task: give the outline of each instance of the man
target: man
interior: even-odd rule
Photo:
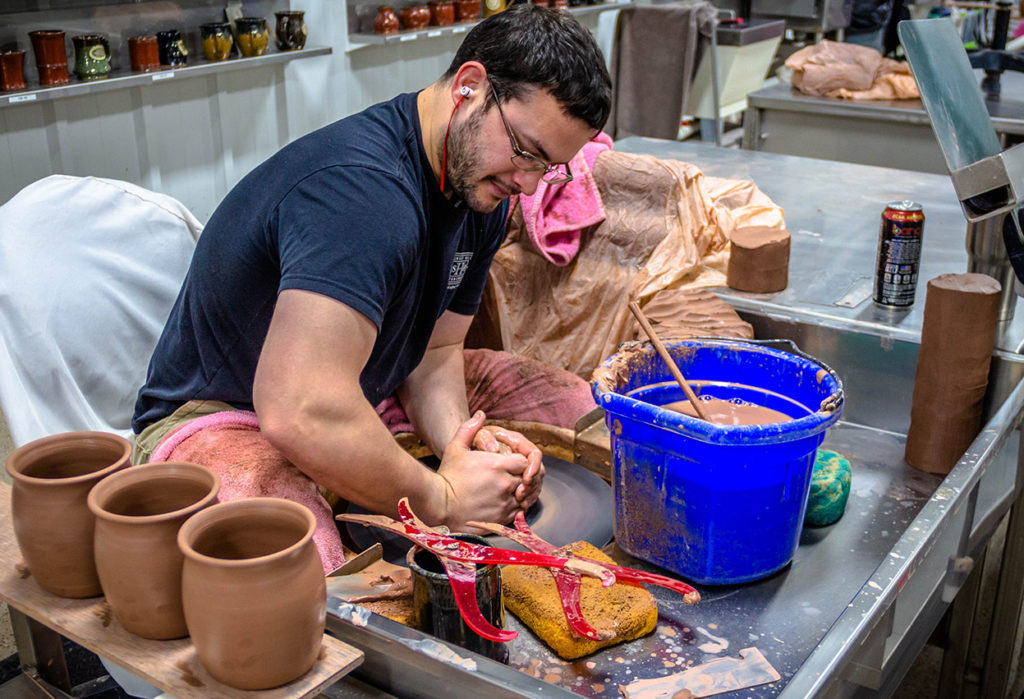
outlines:
[[[393,514],[398,500],[405,496],[425,521],[462,530],[468,520],[505,522],[537,500],[544,475],[539,450],[522,435],[483,427],[483,413],[469,414],[462,343],[481,297],[490,261],[503,239],[509,195],[534,192],[541,178],[554,182],[572,179],[565,164],[601,129],[609,112],[610,80],[593,37],[568,14],[524,3],[483,21],[469,33],[444,76],[420,93],[400,96],[299,139],[254,170],[227,195],[204,230],[183,287],[152,358],[146,384],[140,391],[133,422],[140,460],[177,427],[200,415],[224,409],[255,410],[262,439],[283,459],[320,486],[372,511]],[[443,459],[434,473],[399,448],[374,408],[395,393],[418,436]],[[572,375],[574,389],[576,403],[587,386]],[[265,474],[259,478],[258,493],[269,493]],[[532,364],[517,366],[526,381]]]

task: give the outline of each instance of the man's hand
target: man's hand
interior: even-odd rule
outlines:
[[[540,449],[520,433],[492,425],[484,425],[476,434],[473,440],[473,447],[482,451],[501,454],[521,454],[528,459],[528,468],[523,472],[521,484],[517,487],[514,495],[524,512],[534,505],[539,497],[545,473]]]
[[[524,476],[531,464],[527,455],[519,453],[502,454],[489,451],[476,451],[471,448],[484,422],[484,414],[478,411],[472,418],[462,424],[444,451],[438,473],[445,481],[446,493],[446,515],[444,523],[454,530],[466,530],[465,521],[474,520],[507,524],[522,507],[520,500],[516,498],[516,492],[522,486]]]

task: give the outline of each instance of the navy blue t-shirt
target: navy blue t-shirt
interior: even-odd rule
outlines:
[[[447,309],[466,315],[476,313],[492,257],[503,239],[507,204],[484,216],[442,196],[422,145],[415,93],[409,93],[329,125],[291,143],[246,176],[221,202],[201,235],[186,278],[157,345],[136,404],[132,427],[136,433],[193,399],[224,401],[238,408],[252,409],[252,391],[256,367],[280,290],[301,289],[332,297],[370,318],[379,333],[359,380],[366,398],[374,405],[393,393],[420,362],[437,319]]]

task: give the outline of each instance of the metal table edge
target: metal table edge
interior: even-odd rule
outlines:
[[[841,670],[852,662],[855,654],[886,610],[895,603],[903,587],[948,525],[947,515],[965,504],[992,457],[999,451],[1024,416],[1024,381],[1016,386],[1010,396],[996,412],[893,547],[886,561],[882,562],[801,666],[780,695],[786,697],[828,696],[827,690],[831,683],[841,678]]]

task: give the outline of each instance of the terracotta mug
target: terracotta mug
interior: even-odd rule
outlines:
[[[157,37],[152,35],[131,36],[128,41],[131,70],[135,72],[149,72],[161,69]]]
[[[275,498],[249,498],[218,504],[198,512],[186,521],[178,533],[178,545],[185,557],[182,576],[183,605],[186,621],[198,659],[213,678],[234,688],[249,690],[267,689],[291,682],[306,673],[314,664],[321,650],[326,614],[326,589],[323,567],[312,537],[317,523],[310,509],[291,501]]]
[[[27,88],[24,76],[24,63],[25,51],[20,49],[0,52],[0,91],[18,90]]]
[[[36,30],[29,33],[32,44],[39,76],[40,85],[44,86],[66,84],[70,82],[66,49],[65,44],[65,34],[63,30]]]
[[[420,629],[437,637],[500,662],[508,662],[508,644],[482,638],[467,626],[461,615],[448,577],[440,561],[432,552],[414,546],[407,555],[406,560],[412,572],[413,586],[413,608],[416,624]],[[495,565],[477,565],[475,587],[478,606],[485,619],[498,628],[504,628],[504,608],[499,567]],[[471,534],[453,534],[454,538],[473,543],[488,545],[487,539]]]
[[[375,34],[384,34],[382,35],[397,33],[400,27],[399,19],[393,7],[389,6],[380,6],[375,17],[373,25]]]
[[[75,54],[74,72],[80,80],[92,80],[107,77],[111,69],[111,52],[109,43],[106,38],[98,35],[79,35],[72,37]]]
[[[428,3],[431,19],[431,24],[435,26],[447,26],[453,24],[455,20],[455,5],[453,0],[432,0]]]
[[[211,61],[223,61],[229,58],[234,43],[230,24],[226,22],[216,22],[200,24],[201,41],[203,52],[207,59]]]
[[[304,19],[304,12],[296,10],[275,12],[276,22],[275,30],[277,47],[283,51],[304,49],[308,33],[308,29]]]
[[[161,31],[156,34],[158,45],[158,53],[161,66],[166,67],[179,67],[187,65],[188,51],[185,46],[179,30],[173,29]]]
[[[261,17],[244,17],[236,20],[237,41],[240,52],[245,57],[261,56],[265,53],[269,40],[269,35],[266,25],[266,20]]]
[[[121,436],[100,432],[68,432],[38,439],[15,450],[6,460],[6,469],[12,480],[12,518],[14,533],[30,573],[44,590],[61,597],[82,598],[100,595],[102,591],[94,560],[94,540],[95,518],[87,504],[87,496],[92,487],[105,477],[126,467],[130,460],[132,445]]]
[[[207,467],[189,463],[161,462],[124,469],[101,481],[88,494],[88,506],[96,518],[95,540],[95,562],[102,588],[115,618],[129,632],[144,638],[158,640],[181,638],[188,635],[182,604],[181,587],[183,556],[177,545],[177,534],[182,524],[193,514],[216,503],[219,486],[219,477]]]

